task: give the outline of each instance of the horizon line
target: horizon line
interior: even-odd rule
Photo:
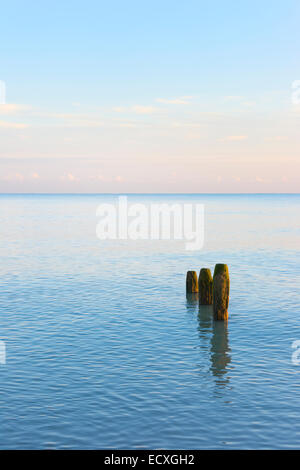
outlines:
[[[145,192],[147,193],[139,192],[98,192],[84,192],[80,193],[64,192],[22,192],[0,192],[0,196],[19,195],[17,196],[35,195],[39,196],[45,195],[51,196],[61,195],[59,196],[67,195],[77,196],[109,195],[225,195],[223,196],[230,195],[232,196],[235,195],[239,196],[244,195],[252,196],[250,195],[300,195],[300,192],[245,192],[241,193],[219,192],[204,192],[200,193],[192,192],[177,192]]]

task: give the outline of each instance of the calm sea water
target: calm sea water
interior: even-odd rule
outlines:
[[[129,196],[128,202],[189,202],[205,204],[205,243],[201,252],[186,251],[182,241],[100,241],[96,236],[96,208],[100,203],[114,201],[116,196],[37,196],[1,195],[0,200],[0,339],[6,343],[6,364],[0,365],[0,449],[87,448],[300,448],[300,367],[292,363],[292,342],[300,339],[300,243],[300,195],[171,195]],[[213,322],[210,307],[200,308],[196,298],[185,298],[185,275],[187,270],[213,266],[217,262],[228,263],[231,277],[230,319],[227,325]]]

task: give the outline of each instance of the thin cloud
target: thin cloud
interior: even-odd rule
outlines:
[[[79,178],[75,176],[71,173],[67,173],[63,175],[59,178],[64,181],[68,181],[72,182],[79,181]]]
[[[13,114],[24,111],[25,111],[31,108],[30,107],[25,105],[9,103],[4,103],[6,104],[0,104],[0,114]]]
[[[59,127],[64,127],[68,128],[79,127],[85,128],[86,127],[102,127],[105,125],[104,122],[100,121],[98,116],[92,114],[70,113],[58,113],[40,112],[36,112],[32,115],[35,117],[39,117],[56,121],[60,121]]]
[[[24,123],[16,123],[10,122],[0,121],[0,128],[13,129],[24,129],[29,127],[29,125]]]
[[[90,179],[100,181],[105,181],[105,177],[101,174],[97,174],[99,175],[94,175],[90,176]]]
[[[225,101],[223,102],[236,104],[247,107],[251,107],[255,106],[256,103],[247,99],[246,97],[237,95],[233,95],[229,96],[226,96],[222,99]]]
[[[131,110],[134,112],[138,114],[153,114],[159,111],[158,110],[158,109],[152,106],[148,106],[136,105],[131,108]]]
[[[114,106],[113,111],[119,113],[124,113],[126,110],[126,108],[119,106],[120,107],[115,107]]]
[[[203,124],[199,123],[187,123],[177,122],[173,122],[172,124],[171,122],[171,127],[174,128],[198,128],[203,127]]]
[[[270,180],[262,178],[263,177],[257,176],[256,175],[255,180],[256,182],[264,184],[262,183],[270,183]]]
[[[70,121],[63,124],[64,127],[73,128],[71,127],[90,128],[96,128],[103,127],[104,125],[104,123],[100,121],[94,120],[73,120],[75,121]]]
[[[57,114],[52,114],[51,117],[64,121],[63,124],[64,127],[103,127],[104,123],[96,118],[88,115],[83,114],[61,113],[55,113]]]
[[[119,175],[115,177],[115,180],[118,182],[123,182],[124,180],[125,179],[121,176]]]
[[[23,182],[24,180],[24,175],[20,173],[17,173],[13,174],[7,175],[1,178],[2,180],[7,181],[12,181]]]

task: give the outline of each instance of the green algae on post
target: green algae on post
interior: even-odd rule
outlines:
[[[196,271],[189,271],[187,272],[186,281],[186,292],[189,293],[193,293],[198,292],[198,280]]]
[[[206,268],[202,268],[200,271],[199,278],[198,287],[199,285],[199,301],[201,305],[211,305],[213,301],[213,280],[210,269]]]
[[[228,320],[228,312],[229,298],[230,282],[228,266],[225,264],[216,264],[214,272],[213,281],[213,302],[214,320]]]

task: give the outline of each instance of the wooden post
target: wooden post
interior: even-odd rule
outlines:
[[[216,264],[214,271],[213,282],[213,302],[214,320],[228,320],[228,313],[229,297],[230,283],[228,266],[225,264]]]
[[[193,293],[198,292],[198,280],[196,271],[189,271],[187,272],[186,281],[186,292],[189,293]]]
[[[200,270],[198,286],[199,284],[199,294],[200,292],[199,300],[201,305],[211,305],[213,301],[213,280],[210,269],[206,268],[203,268]]]

